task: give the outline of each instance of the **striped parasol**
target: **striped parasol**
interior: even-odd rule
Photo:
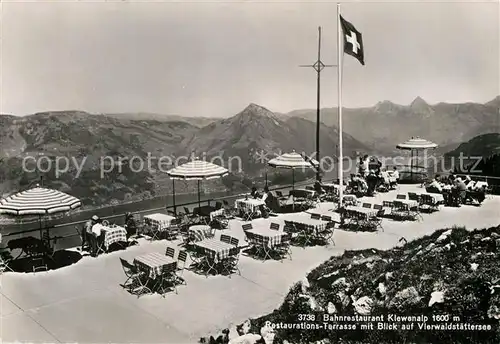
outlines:
[[[198,206],[201,207],[200,185],[200,181],[224,177],[229,174],[227,169],[207,161],[201,160],[196,158],[184,164],[167,171],[167,173],[172,180],[173,188],[173,201],[174,213],[176,213],[175,194],[175,180],[198,180]]]
[[[291,153],[286,153],[279,156],[269,161],[268,165],[272,167],[279,168],[292,169],[292,189],[294,189],[295,177],[294,172],[296,169],[315,168],[319,167],[319,163],[318,160],[306,158],[294,151]]]
[[[434,149],[438,147],[438,145],[432,142],[419,137],[412,137],[412,138],[404,142],[397,145],[396,148],[402,150],[409,150],[411,155],[410,159],[410,180],[413,181],[414,167],[420,167],[415,165],[413,160],[417,160],[418,163],[419,153],[420,150],[424,151],[428,149]]]
[[[397,145],[396,148],[403,150],[420,150],[431,149],[435,149],[438,145],[430,141],[417,137],[416,138],[412,138],[404,142]]]
[[[0,200],[0,214],[5,214],[21,216],[26,215],[48,215],[68,211],[80,207],[81,203],[79,199],[62,192],[55,190],[40,187],[36,187],[27,191],[19,192],[4,199]]]
[[[305,158],[301,155],[294,151],[291,153],[286,153],[275,158],[270,160],[267,165],[277,168],[287,168],[292,169],[307,168],[311,168],[318,167],[320,162],[316,161],[318,160]]]
[[[172,179],[191,180],[205,180],[223,177],[228,174],[228,170],[224,168],[213,163],[201,160],[196,159],[191,161],[167,171],[167,173]]]

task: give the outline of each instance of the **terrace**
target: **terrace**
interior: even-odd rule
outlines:
[[[6,342],[63,342],[96,343],[108,342],[121,343],[137,342],[158,343],[196,343],[201,336],[220,331],[225,326],[267,313],[278,307],[291,286],[305,276],[308,271],[333,256],[351,250],[370,248],[387,249],[398,245],[402,236],[408,241],[430,234],[437,229],[460,225],[471,229],[499,225],[497,210],[500,205],[500,197],[488,196],[481,207],[465,206],[459,208],[441,207],[440,211],[422,215],[423,221],[400,222],[386,219],[382,220],[383,231],[371,232],[358,232],[336,229],[334,235],[335,245],[304,247],[291,246],[292,259],[260,261],[245,255],[241,256],[238,266],[241,274],[209,276],[201,275],[188,270],[182,274],[188,285],[178,286],[178,294],[171,292],[163,296],[156,294],[144,295],[139,298],[124,290],[120,285],[126,279],[119,261],[119,257],[132,261],[136,256],[153,252],[164,254],[167,246],[179,251],[180,240],[175,241],[139,239],[139,244],[123,250],[101,255],[96,258],[85,256],[75,264],[61,269],[32,273],[4,273],[1,278],[1,320],[0,337]],[[229,221],[228,229],[216,231],[216,238],[225,233],[239,239],[242,245],[246,244],[245,234],[242,229],[243,221],[235,219]],[[397,194],[422,191],[419,187],[402,185],[399,190],[377,195],[365,201],[381,203],[385,200],[394,200]],[[276,217],[252,220],[253,226],[268,226],[272,222],[278,223],[282,229],[288,214],[283,214]],[[328,209],[332,207],[332,203],[320,203],[317,208]]]

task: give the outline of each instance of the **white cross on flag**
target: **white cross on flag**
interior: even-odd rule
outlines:
[[[344,41],[344,51],[345,53],[354,57],[364,66],[364,50],[362,40],[362,36],[360,32],[356,30],[354,26],[343,18],[341,15],[340,18],[343,33]]]

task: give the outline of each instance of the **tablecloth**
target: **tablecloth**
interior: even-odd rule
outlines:
[[[204,241],[202,240],[208,239],[212,237],[212,230],[210,226],[206,225],[194,225],[189,228],[188,232],[191,240],[195,242]]]
[[[101,229],[104,234],[104,246],[105,246],[107,250],[112,244],[120,242],[127,242],[127,232],[125,228],[120,226],[116,226],[110,227],[103,226],[103,228]]]
[[[285,229],[293,232],[295,228],[300,231],[305,230],[309,232],[320,232],[326,229],[332,224],[327,221],[319,219],[312,219],[310,214],[304,213],[294,213],[288,214],[283,218],[285,221]]]
[[[357,197],[354,195],[343,195],[343,204],[346,205],[356,205],[358,202]]]
[[[265,205],[265,202],[260,199],[248,198],[250,199],[239,199],[235,201],[235,206],[238,210],[242,211],[246,211],[249,210],[253,212],[256,212],[261,205]]]
[[[170,215],[159,213],[154,213],[156,214],[152,214],[144,216],[145,223],[149,225],[156,226],[156,230],[163,231],[167,230],[170,227],[171,221],[175,219],[175,217]]]
[[[288,235],[283,232],[270,229],[271,228],[255,228],[248,231],[247,232],[249,242],[256,245],[265,245],[269,247],[273,247],[277,245],[281,244],[283,236]]]
[[[221,209],[210,212],[210,219],[211,221],[216,217],[221,216],[225,215],[224,214],[225,209],[223,208],[221,208]]]
[[[230,256],[230,251],[234,246],[216,239],[205,239],[205,240],[198,242],[194,244],[199,250],[203,251],[204,254],[216,262],[218,262]]]
[[[169,270],[174,271],[177,269],[177,262],[172,258],[157,252],[153,252],[143,255],[139,256],[134,259],[134,264],[138,269],[147,273],[150,279],[154,279],[161,275],[164,266],[169,266]]]
[[[434,203],[436,204],[440,203],[444,203],[444,198],[442,194],[430,193],[419,193],[418,195],[420,196],[425,195],[432,198]]]
[[[373,209],[369,208],[366,208],[354,206],[352,207],[347,207],[345,210],[347,214],[348,217],[362,217],[367,219],[369,218],[376,217],[378,213],[378,210]]]

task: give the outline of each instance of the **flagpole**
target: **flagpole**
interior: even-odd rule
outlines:
[[[340,17],[340,3],[337,3],[337,22],[338,26],[337,51],[338,52],[337,59],[338,81],[338,120],[339,142],[339,159],[338,166],[339,188],[339,208],[342,208],[343,204],[343,137],[342,114],[342,59],[343,49],[342,45],[343,41],[341,24]]]

